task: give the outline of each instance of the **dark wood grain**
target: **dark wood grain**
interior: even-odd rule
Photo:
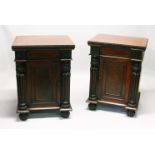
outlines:
[[[46,103],[47,104],[55,102],[58,104],[59,107],[60,97],[59,93],[60,91],[60,83],[59,85],[60,79],[60,64],[59,62],[55,63],[45,60],[47,61],[32,61],[27,63],[27,90],[28,96],[27,100],[28,100],[30,104],[34,104],[34,105],[38,106],[38,104]]]
[[[141,70],[141,66],[144,56],[144,52],[147,46],[148,40],[144,38],[128,37],[108,35],[101,34],[96,36],[92,39],[87,42],[91,47],[91,53],[90,51],[91,58],[90,81],[90,86],[89,97],[88,101],[90,110],[95,110],[98,103],[109,104],[126,107],[127,111],[127,116],[133,117],[138,106],[139,99],[140,95],[139,90],[139,82]]]
[[[75,45],[73,43],[67,36],[26,36],[21,37],[16,37],[16,38],[12,47],[15,51],[15,57],[17,77],[18,99],[18,107],[17,111],[21,120],[26,120],[30,112],[37,111],[39,112],[42,111],[58,109],[60,112],[61,116],[66,118],[69,117],[69,111],[71,110],[70,99],[70,67],[71,63],[70,62],[72,58],[71,55],[71,49],[73,49]]]
[[[111,50],[111,48],[101,48],[101,52],[100,55],[109,56],[114,56],[121,57],[130,58],[130,52],[127,50],[119,49],[115,49]]]
[[[111,99],[115,98],[116,103],[127,104],[128,93],[129,83],[128,78],[130,75],[130,69],[131,65],[129,60],[123,59],[119,59],[107,58],[101,57],[100,60],[100,65],[104,67],[100,67],[99,76],[100,77],[99,84],[99,93],[100,91],[99,98],[100,98],[107,101],[111,101]]]

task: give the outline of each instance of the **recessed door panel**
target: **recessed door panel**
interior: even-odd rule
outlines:
[[[129,84],[130,78],[130,61],[126,59],[109,58],[101,57],[100,59],[100,63],[99,80],[99,98],[104,100],[109,101],[120,103],[125,103],[127,99],[128,95]]]
[[[60,66],[59,62],[54,62],[46,60],[44,61],[31,61],[27,63],[27,91],[28,97],[27,99],[29,103],[35,105],[42,104],[46,104],[59,103],[59,99],[60,79]]]

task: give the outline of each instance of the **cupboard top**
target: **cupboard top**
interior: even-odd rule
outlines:
[[[63,35],[54,35],[50,36],[17,36],[14,41],[12,47],[13,51],[14,50],[29,48],[61,48],[74,49],[75,47],[75,46],[71,39],[67,36]]]
[[[93,46],[94,45],[106,45],[104,44],[115,45],[125,46],[138,47],[144,49],[146,49],[148,41],[148,39],[147,38],[131,37],[124,36],[110,35],[103,34],[99,34],[97,35],[93,38],[88,41],[88,44]]]

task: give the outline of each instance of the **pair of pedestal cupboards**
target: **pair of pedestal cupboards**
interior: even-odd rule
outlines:
[[[11,48],[15,51],[16,72],[17,80],[18,102],[17,111],[21,120],[26,120],[31,112],[48,111],[57,109],[62,117],[68,118],[72,109],[70,102],[70,83],[72,52],[72,50],[76,47],[68,36],[17,36]],[[87,101],[89,104],[88,106],[90,110],[95,110],[99,103],[121,106],[125,108],[128,116],[133,117],[137,109],[140,95],[139,88],[139,83],[142,63],[148,40],[145,38],[129,37],[99,34],[88,41],[88,45],[90,45],[91,64],[90,71],[90,81],[89,96]]]

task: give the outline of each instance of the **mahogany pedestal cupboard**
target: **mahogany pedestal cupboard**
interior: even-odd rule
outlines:
[[[91,48],[90,54],[91,56],[90,80],[90,89],[88,101],[90,110],[95,110],[98,103],[110,104],[118,106],[122,106],[126,108],[128,116],[133,117],[135,114],[138,104],[140,95],[139,88],[139,82],[142,64],[145,48],[146,50],[148,40],[144,38],[128,37],[118,36],[99,34],[87,42]]]
[[[51,110],[58,109],[60,112],[61,116],[65,118],[69,117],[70,111],[72,109],[70,103],[70,65],[72,49],[76,48],[74,44],[68,36],[17,36],[11,48],[15,51],[16,73],[17,78],[18,100],[18,106],[17,111],[21,120],[26,120],[30,112],[35,112]]]

